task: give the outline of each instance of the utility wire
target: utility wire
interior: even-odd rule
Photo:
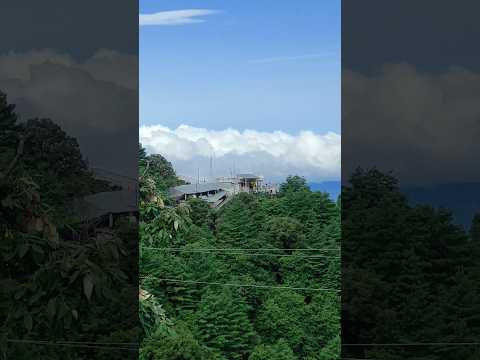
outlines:
[[[218,252],[217,255],[236,255],[259,256],[283,257],[311,258],[331,258],[340,259],[340,256],[324,255],[319,255],[287,254],[283,254],[261,253],[235,252],[228,252]],[[174,250],[169,249],[167,250],[162,248],[146,247],[142,247],[142,249],[158,251],[176,252],[183,253],[192,253],[209,254],[214,252],[206,250]]]
[[[340,248],[292,248],[294,249],[288,248],[209,248],[195,249],[173,248],[166,248],[168,247],[163,248],[149,247],[152,249],[160,249],[166,251],[209,251],[213,252],[232,251],[340,251]]]
[[[28,344],[50,346],[54,346],[76,348],[88,348],[93,349],[116,350],[121,350],[136,351],[139,350],[133,347],[112,346],[108,346],[94,345],[94,343],[83,343],[79,342],[75,343],[71,342],[58,342],[48,341],[16,339],[7,339],[6,341],[9,343],[13,343]]]
[[[262,288],[266,289],[287,290],[298,290],[315,291],[334,292],[338,293],[341,290],[322,288],[314,288],[300,287],[278,286],[261,285],[251,284],[246,284],[226,283],[214,282],[194,281],[177,279],[161,278],[157,278],[150,276],[140,277],[142,279],[148,279],[162,281],[175,282],[189,284],[194,284],[213,285],[233,287],[239,287]]]
[[[49,342],[64,344],[83,344],[104,345],[120,345],[131,346],[135,346],[139,344],[138,342],[111,342],[105,341],[107,342],[99,341],[78,341],[58,340],[40,340],[38,341]]]
[[[408,346],[475,346],[480,345],[480,342],[414,342],[410,343],[347,343],[340,345],[343,347],[349,346],[352,347],[357,346],[373,347],[378,346],[385,347]]]
[[[145,339],[144,341],[136,343],[134,342],[101,342],[61,341],[34,340],[24,339],[7,339],[6,341],[10,343],[32,344],[36,345],[55,346],[78,348],[89,348],[113,350],[122,350],[137,351],[137,347],[144,343],[154,343],[159,341],[152,339]],[[480,345],[480,342],[434,342],[426,343],[417,342],[415,343],[367,343],[343,344],[340,346],[476,346]],[[341,358],[347,360],[357,360],[356,358]],[[119,346],[103,346],[105,345],[121,345]],[[360,360],[364,359],[357,359]]]

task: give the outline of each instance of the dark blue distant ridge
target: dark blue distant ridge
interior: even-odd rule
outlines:
[[[436,208],[445,208],[451,210],[455,222],[461,225],[466,229],[469,229],[473,217],[475,213],[480,213],[480,183],[458,183],[454,184],[443,184],[425,187],[404,187],[400,190],[405,194],[412,205],[421,204],[431,205]]]
[[[325,192],[329,194],[331,199],[336,202],[340,194],[341,188],[341,181],[323,181],[325,182],[320,182],[308,183],[309,187],[313,191]]]
[[[462,226],[468,230],[471,224],[472,219],[475,213],[480,213],[480,183],[458,183],[454,184],[443,184],[432,186],[419,187],[413,186],[402,187],[401,190],[407,197],[410,204],[414,206],[420,204],[430,205],[436,208],[445,208],[450,210],[453,216],[454,222]],[[341,181],[327,181],[323,182],[314,182],[308,183],[312,191],[318,191],[328,193],[333,201],[337,201],[341,191]]]

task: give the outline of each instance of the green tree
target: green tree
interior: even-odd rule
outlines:
[[[187,359],[303,359],[314,360],[338,357],[339,313],[340,305],[336,293],[317,296],[309,290],[295,292],[263,288],[263,286],[282,286],[339,289],[340,260],[327,257],[304,257],[313,254],[323,255],[318,249],[311,253],[295,249],[329,247],[340,250],[340,208],[324,194],[310,192],[303,177],[289,177],[280,196],[267,197],[259,194],[238,194],[218,211],[211,211],[204,201],[193,199],[182,205],[168,203],[165,184],[176,177],[175,172],[156,173],[147,169],[147,159],[153,156],[143,153],[140,165],[143,178],[140,233],[142,246],[140,270],[143,278],[141,286],[157,299],[171,321],[169,326],[146,338],[142,349],[144,358]],[[206,349],[211,352],[206,358],[202,352]],[[163,205],[154,199],[161,197]],[[218,285],[224,283],[232,285],[227,287]],[[241,284],[246,286],[237,287],[232,284]]]
[[[144,149],[140,147],[140,156],[141,170],[140,176],[143,177],[148,176],[154,180],[157,187],[159,191],[165,192],[169,187],[176,186],[184,183],[178,179],[173,168],[172,164],[162,156],[158,154],[147,155]]]
[[[296,176],[288,176],[285,182],[280,185],[280,194],[284,195],[285,194],[289,192],[309,191],[309,187],[308,186],[305,178],[300,176],[294,175]]]
[[[294,249],[302,246],[304,241],[303,230],[303,225],[298,221],[289,217],[272,217],[265,223],[264,230],[264,235],[267,242],[280,249]]]
[[[372,170],[358,170],[353,174],[349,186],[344,187],[342,194],[342,237],[343,287],[350,290],[343,294],[344,310],[342,315],[345,326],[344,337],[349,343],[394,342],[441,342],[458,341],[476,336],[480,330],[476,324],[473,302],[478,301],[479,297],[477,290],[467,290],[477,277],[478,267],[472,260],[473,249],[464,230],[454,224],[450,211],[434,209],[426,205],[411,206],[401,192],[396,179],[391,175]],[[473,349],[454,349],[447,347],[437,347],[434,355],[431,348],[411,349],[369,349],[363,353],[370,358],[393,359],[413,357],[417,359],[438,359],[475,358]]]
[[[202,342],[210,348],[218,350],[226,359],[241,359],[248,353],[255,341],[255,333],[252,325],[248,317],[248,306],[240,295],[230,288],[225,288],[217,291],[210,291],[205,294],[200,303],[196,315],[197,331]]]
[[[75,139],[68,136],[50,120],[31,120],[17,125],[13,106],[7,104],[5,96],[0,95],[0,135],[3,147],[0,163],[0,254],[2,264],[0,301],[1,347],[4,355],[8,358],[24,359],[39,358],[106,358],[102,351],[96,353],[91,349],[33,346],[4,342],[5,338],[20,339],[44,339],[48,336],[57,340],[82,341],[129,341],[140,330],[135,327],[137,314],[128,311],[136,307],[132,300],[137,291],[132,274],[124,272],[126,239],[111,229],[106,233],[85,232],[80,238],[80,229],[70,218],[69,208],[76,197],[102,190],[106,184],[95,180],[86,167]],[[121,358],[117,353],[110,358]]]
[[[341,340],[340,335],[337,335],[337,336],[331,339],[325,347],[321,350],[317,356],[315,356],[307,357],[307,360],[322,360],[339,359],[341,355]]]
[[[253,194],[240,194],[231,201],[222,211],[221,215],[217,221],[217,237],[220,244],[227,248],[254,248],[254,244],[259,232],[263,225],[264,217],[261,211],[258,199]]]
[[[249,356],[248,360],[297,360],[298,358],[296,357],[286,341],[280,340],[273,345],[267,345],[263,344],[257,345],[254,349],[253,353]]]
[[[306,335],[304,325],[305,317],[305,297],[302,295],[293,291],[286,290],[276,292],[272,291],[267,299],[259,311],[256,326],[263,340],[268,343],[274,343],[279,339],[284,339],[295,353],[304,355],[303,340]]]
[[[180,323],[175,326],[168,326],[164,325],[160,326],[152,336],[144,340],[142,344],[139,359],[142,360],[223,360],[220,356],[209,349],[201,345],[195,338],[186,325]]]
[[[472,240],[476,242],[480,241],[480,214],[475,214],[472,220],[471,226],[470,229],[470,236]]]
[[[191,219],[194,224],[198,226],[202,226],[204,224],[209,224],[209,220],[210,208],[208,204],[204,201],[200,199],[196,198],[191,198],[187,202],[190,207],[191,211]]]
[[[7,102],[6,94],[0,92],[0,168],[2,172],[0,175],[3,182],[7,175],[7,171],[11,171],[10,166],[14,160],[18,152],[22,147],[20,146],[23,139],[18,134],[17,116],[15,112],[15,106]]]

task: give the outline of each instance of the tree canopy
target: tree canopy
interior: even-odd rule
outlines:
[[[162,199],[161,204],[145,192],[142,198],[141,219],[141,286],[160,302],[170,321],[161,332],[162,341],[154,342],[154,336],[145,336],[141,352],[145,359],[245,359],[256,360],[267,359],[290,360],[339,358],[339,344],[340,318],[339,286],[340,210],[325,194],[310,192],[303,178],[291,177],[282,186],[282,195],[273,197],[243,193],[237,195],[219,210],[212,210],[203,200],[195,199],[179,204],[170,202],[164,188],[154,194]],[[158,184],[177,184],[176,175],[170,171],[158,172],[143,170],[143,181]],[[177,357],[173,357],[171,347],[175,344],[186,344]]]
[[[50,119],[32,119],[20,123],[12,105],[8,103],[5,95],[0,93],[0,253],[2,265],[0,275],[1,290],[0,299],[0,345],[3,357],[18,359],[47,358],[104,359],[109,352],[86,347],[46,346],[38,341],[98,341],[113,342],[130,341],[140,329],[136,326],[137,312],[135,274],[128,271],[131,266],[125,252],[132,240],[128,230],[129,224],[119,222],[117,228],[99,231],[78,224],[72,211],[73,201],[85,195],[110,189],[110,184],[95,179],[84,161],[76,140],[68,135]],[[109,358],[126,359],[125,354],[118,353]]]
[[[392,360],[410,358],[426,360],[475,359],[479,356],[478,349],[470,346],[448,346],[448,343],[476,342],[480,334],[479,317],[480,292],[478,286],[480,270],[477,259],[479,252],[478,242],[472,241],[462,227],[455,224],[449,211],[424,205],[411,206],[402,194],[394,177],[375,170],[358,170],[352,175],[350,185],[342,189],[342,284],[345,291],[342,295],[343,341],[347,343],[428,343],[434,343],[439,345],[424,346],[346,347],[343,356]],[[474,220],[472,235],[476,229]]]

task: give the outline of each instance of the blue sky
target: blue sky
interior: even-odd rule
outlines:
[[[183,9],[215,9],[220,13],[197,17],[205,22],[171,26],[140,26],[140,119],[142,125],[158,123],[172,128],[184,123],[193,126],[220,129],[228,127],[269,131],[281,129],[290,133],[305,129],[323,133],[327,131],[339,132],[340,126],[340,5],[338,0],[322,0],[284,1],[262,0],[253,2],[236,0],[226,1],[171,1],[141,0],[140,12],[144,14]]]
[[[237,0],[221,1],[172,1],[140,0],[140,137],[147,150],[163,153],[182,172],[193,173],[193,161],[197,164],[215,154],[222,153],[223,168],[219,171],[224,173],[228,163],[236,161],[238,167],[245,160],[242,170],[259,171],[263,169],[268,177],[281,178],[293,172],[305,173],[313,179],[336,177],[340,164],[340,0],[328,0],[276,1],[272,0],[246,1]],[[291,154],[289,163],[284,161],[287,153]],[[278,163],[270,169],[267,165],[273,162]],[[328,135],[329,131],[339,136]]]

